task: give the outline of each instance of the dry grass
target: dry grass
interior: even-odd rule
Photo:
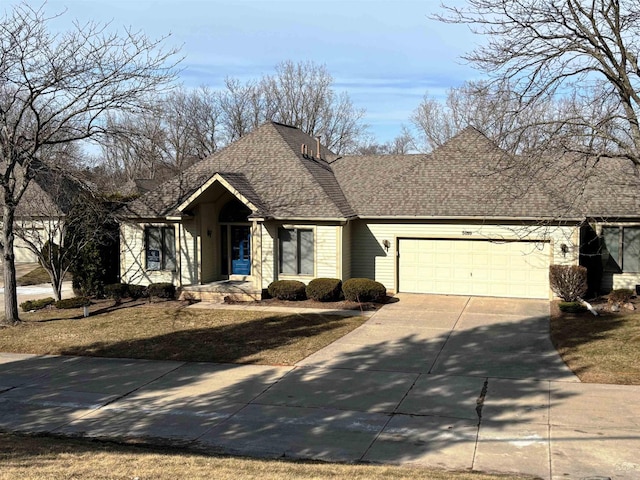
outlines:
[[[640,313],[620,314],[605,313],[596,317],[587,312],[582,314],[563,314],[556,310],[551,319],[551,336],[553,343],[567,365],[583,382],[592,383],[623,384],[640,385]]]
[[[30,270],[21,275],[17,279],[17,285],[22,286],[37,285],[42,284],[51,283],[50,277],[46,270],[40,266],[34,264],[24,265],[26,267]],[[65,274],[65,281],[69,281],[73,278],[70,273]],[[20,274],[20,271],[17,272]]]
[[[229,480],[256,478],[263,480],[302,479],[327,479],[348,478],[353,480],[414,479],[449,480],[477,480],[522,479],[530,477],[489,475],[461,472],[451,472],[403,467],[332,464],[312,462],[299,462],[207,456],[189,453],[85,441],[0,434],[0,479],[42,480],[47,479],[175,479],[179,478]]]
[[[67,310],[52,309],[22,314],[23,323],[16,327],[0,330],[0,351],[19,353],[70,355],[186,361],[225,362],[291,365],[346,334],[364,322],[365,318],[360,316],[348,317],[314,314],[289,314],[232,310],[209,310],[187,309],[178,302],[154,303],[137,302],[114,307],[111,302],[103,302],[93,306],[91,316],[83,319],[81,309]]]

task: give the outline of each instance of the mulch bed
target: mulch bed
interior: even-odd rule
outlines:
[[[246,305],[287,307],[314,308],[332,310],[348,310],[375,311],[381,308],[383,305],[397,301],[394,297],[386,297],[381,303],[367,302],[360,303],[345,300],[334,302],[322,302],[306,299],[308,300],[291,301],[275,299],[275,298],[252,302],[238,302],[230,301],[225,303],[231,304]]]

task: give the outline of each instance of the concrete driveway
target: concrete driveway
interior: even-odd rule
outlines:
[[[0,354],[0,429],[39,432],[186,445],[202,450],[255,456],[309,458],[336,461],[410,464],[454,469],[530,473],[546,479],[580,479],[591,476],[631,479],[639,478],[640,420],[639,387],[581,384],[558,357],[548,338],[548,302],[523,300],[415,295],[399,295],[399,302],[385,306],[359,328],[293,367],[273,366],[202,364]]]

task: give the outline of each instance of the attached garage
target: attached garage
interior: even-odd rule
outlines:
[[[549,299],[549,288],[548,275],[551,253],[549,242],[531,241],[493,241],[484,239],[472,240],[399,238],[398,243],[398,291],[410,293],[424,293]]]

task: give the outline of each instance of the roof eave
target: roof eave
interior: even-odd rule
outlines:
[[[512,221],[543,222],[581,222],[585,219],[582,217],[568,217],[560,218],[556,217],[506,216],[454,216],[432,215],[383,215],[379,216],[369,215],[361,215],[356,218],[363,220],[464,220],[485,221],[489,220],[496,221]]]

